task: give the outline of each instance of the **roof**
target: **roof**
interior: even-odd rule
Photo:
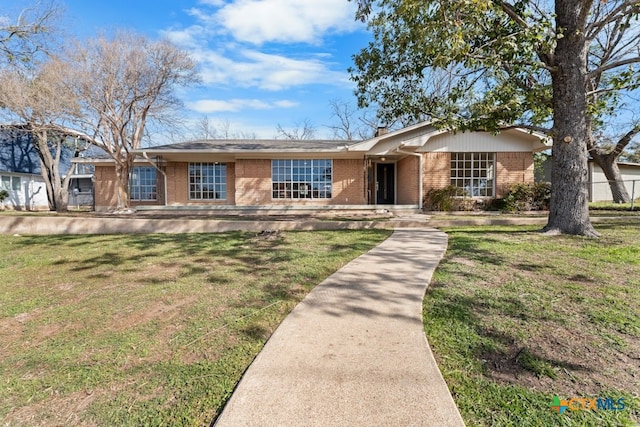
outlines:
[[[40,161],[37,153],[28,135],[16,135],[7,130],[3,129],[0,132],[0,171],[7,172],[11,172],[29,174],[40,174]]]
[[[437,129],[429,122],[422,122],[405,128],[383,134],[364,141],[328,140],[249,139],[227,139],[199,140],[141,148],[131,151],[138,155],[138,162],[150,162],[152,157],[159,157],[166,161],[190,162],[202,161],[203,155],[213,155],[217,161],[225,162],[240,159],[259,159],[280,157],[285,158],[319,158],[330,157],[336,159],[359,159],[371,156],[400,157],[437,148],[437,138],[450,132]],[[525,144],[528,150],[539,151],[549,147],[542,136],[517,128],[511,128],[500,132],[505,136],[511,136],[512,144],[520,145]],[[77,163],[112,163],[110,156],[88,155],[83,159],[73,159]],[[467,149],[472,146],[467,143]]]
[[[333,140],[260,140],[251,139],[247,140],[200,140],[138,149],[134,152],[143,153],[170,153],[187,152],[192,153],[196,152],[219,153],[269,152],[337,152],[346,151],[349,142]]]

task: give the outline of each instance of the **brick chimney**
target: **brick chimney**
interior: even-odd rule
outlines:
[[[376,131],[375,133],[375,137],[378,137],[384,135],[388,133],[388,128],[385,126],[378,126]]]

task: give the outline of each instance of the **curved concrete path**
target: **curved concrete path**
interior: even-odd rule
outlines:
[[[277,329],[247,371],[215,424],[216,427],[262,426],[464,426],[463,421],[437,366],[423,332],[422,301],[433,271],[446,250],[447,236],[436,229],[396,229],[390,238],[366,254],[354,260],[320,284],[299,304]]]

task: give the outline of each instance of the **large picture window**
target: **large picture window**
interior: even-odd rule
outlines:
[[[451,185],[464,189],[467,194],[472,197],[493,197],[494,193],[495,153],[451,153]]]
[[[157,192],[156,169],[153,167],[134,167],[130,179],[130,199],[134,201],[142,201],[157,200]]]
[[[327,159],[310,159],[306,160],[272,160],[272,195],[273,199],[328,199],[332,197],[332,161]]]
[[[189,200],[222,200],[226,199],[227,179],[226,164],[222,163],[189,163]]]

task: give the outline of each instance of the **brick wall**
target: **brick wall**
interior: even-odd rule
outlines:
[[[450,185],[450,167],[451,155],[447,152],[432,152],[423,154],[423,190],[425,195],[429,190],[434,189],[443,188]]]
[[[496,197],[503,197],[505,190],[510,184],[517,183],[534,183],[534,165],[532,152],[498,152],[496,155]]]
[[[267,205],[271,203],[271,161],[263,159],[256,160],[238,159],[236,162],[236,169],[235,173],[236,181],[236,204],[240,206],[263,205]]]
[[[113,165],[106,166],[96,165],[94,174],[95,178],[94,192],[95,208],[96,211],[103,211],[114,208],[117,204],[117,190],[115,170]]]
[[[365,171],[363,161],[359,159],[342,159],[333,161],[333,198],[331,204],[358,205],[366,204]]]
[[[419,178],[418,174],[419,164],[419,159],[413,155],[400,160],[397,164],[397,195],[396,200],[397,204],[419,204]]]

